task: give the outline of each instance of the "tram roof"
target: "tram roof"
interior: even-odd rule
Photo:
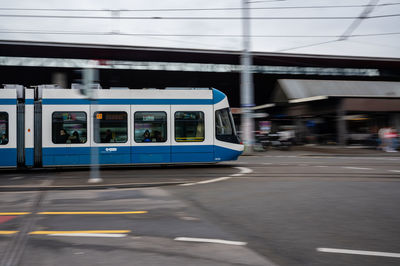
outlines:
[[[124,46],[116,45],[86,44],[68,43],[46,42],[8,41],[0,41],[0,56],[36,57],[41,58],[66,58],[118,60],[143,61],[156,62],[156,61],[171,62],[200,63],[231,64],[240,64],[241,51],[205,50],[155,47]],[[318,67],[378,68],[383,69],[398,69],[400,66],[400,58],[361,57],[303,54],[252,52],[254,65]]]

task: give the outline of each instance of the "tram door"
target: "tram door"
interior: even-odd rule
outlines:
[[[131,108],[132,126],[133,132],[131,156],[132,163],[171,163],[171,137],[172,137],[170,125],[170,105],[132,105]]]
[[[17,102],[17,95],[15,89],[0,89],[0,167],[17,167]]]
[[[175,106],[171,106],[172,132],[173,140],[172,138],[171,159],[172,162],[214,162],[214,138],[213,105],[177,105]]]

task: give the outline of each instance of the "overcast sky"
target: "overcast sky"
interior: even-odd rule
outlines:
[[[122,17],[162,17],[161,19],[106,19],[22,17],[1,17],[1,15],[99,16],[111,17],[113,12],[107,11],[96,12],[88,11],[63,11],[5,10],[4,8],[87,9],[123,10],[136,9],[229,8],[240,8],[242,0],[141,0],[71,0],[67,1],[51,0],[19,0],[11,1],[0,0],[0,40],[22,40],[126,45],[231,50],[242,50],[242,39],[238,37],[221,37],[220,35],[242,35],[241,19],[220,20],[206,19],[162,19],[165,17],[241,17],[241,10],[157,11],[123,11],[118,14]],[[353,37],[340,41],[338,37],[311,38],[307,37],[251,37],[251,49],[255,51],[337,55],[386,57],[400,57],[400,34],[382,36],[365,36]],[[251,36],[318,35],[341,36],[355,19],[345,19],[317,20],[313,19],[295,20],[271,19],[251,19]],[[338,8],[255,9],[251,10],[251,17],[358,17],[366,7],[336,7]],[[263,1],[251,0],[250,8],[361,5],[367,5],[372,0],[277,0]],[[400,33],[400,15],[382,18],[364,19],[352,34],[357,35],[391,33]],[[400,0],[380,0],[369,16],[392,15],[400,14]],[[209,35],[219,35],[218,37],[178,36],[127,36],[115,34],[110,36],[111,32],[124,34]],[[48,33],[68,32],[71,34],[48,34]],[[42,34],[34,34],[28,31],[35,31]],[[96,33],[109,35],[92,35]],[[308,46],[320,43],[324,44]]]

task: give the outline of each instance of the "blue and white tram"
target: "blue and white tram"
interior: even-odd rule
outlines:
[[[0,144],[0,167],[15,167],[19,166],[32,167],[84,166],[91,164],[91,151],[97,148],[99,156],[99,164],[104,165],[167,164],[192,163],[211,163],[238,159],[244,147],[240,142],[235,130],[226,95],[216,89],[198,90],[194,89],[158,90],[96,90],[96,101],[89,101],[75,89],[38,88],[24,89],[23,97],[17,97],[16,90],[8,89],[0,89],[0,134],[6,135],[8,143]]]

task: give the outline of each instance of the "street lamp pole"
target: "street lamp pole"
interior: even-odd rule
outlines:
[[[253,152],[254,138],[254,124],[253,113],[252,107],[254,107],[254,93],[252,73],[252,59],[250,51],[250,8],[248,0],[242,0],[242,16],[243,38],[243,48],[241,58],[241,86],[240,90],[241,114],[241,126],[242,136],[243,142],[245,146],[245,153],[249,153]]]
[[[92,88],[93,82],[98,80],[98,70],[93,68],[87,68],[83,70],[83,88],[85,93],[89,98],[91,102],[91,106],[97,106],[97,90]],[[104,180],[100,177],[99,164],[99,154],[98,147],[93,147],[92,145],[91,150],[91,167],[90,176],[87,183],[100,183]],[[93,129],[92,128],[93,136],[93,144],[96,140],[100,139],[99,134],[99,130],[94,129],[95,124],[96,123],[92,123]],[[94,122],[95,117],[92,117],[93,121]]]

